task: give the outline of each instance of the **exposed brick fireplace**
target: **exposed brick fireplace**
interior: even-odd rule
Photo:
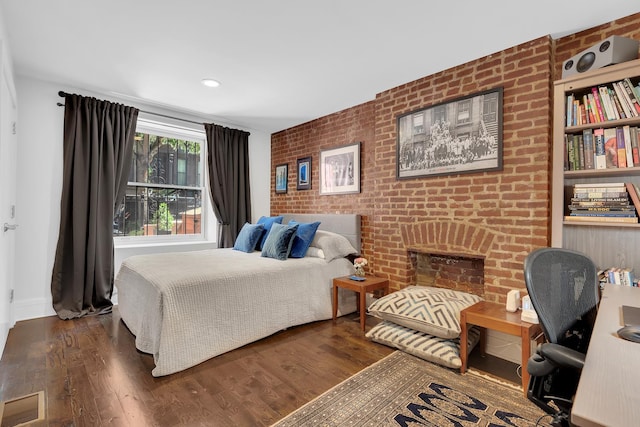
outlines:
[[[416,259],[415,263],[416,267],[416,284],[423,286],[432,286],[456,290],[470,293],[484,297],[484,260],[482,257],[458,256],[447,254],[427,254],[414,252],[412,255]]]
[[[485,297],[485,264],[490,267],[496,265],[495,255],[496,245],[500,242],[499,233],[486,226],[466,222],[437,219],[403,226],[401,232],[404,245],[407,249],[410,257],[416,284],[449,288],[476,294]]]

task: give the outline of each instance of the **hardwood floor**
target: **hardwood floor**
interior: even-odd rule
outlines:
[[[65,321],[50,317],[18,322],[10,332],[0,364],[0,402],[45,389],[47,422],[51,426],[268,426],[340,382],[392,352],[390,348],[372,342],[365,338],[360,328],[358,314],[341,317],[335,324],[330,320],[295,327],[228,353],[221,355],[180,373],[158,378],[152,377],[153,357],[135,350],[134,338],[121,320],[116,308],[112,314]],[[368,317],[368,328],[376,322]]]

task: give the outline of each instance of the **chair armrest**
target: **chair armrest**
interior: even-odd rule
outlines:
[[[585,354],[561,345],[553,343],[542,343],[538,349],[538,353],[551,363],[559,367],[570,367],[579,370],[583,369],[585,358]]]

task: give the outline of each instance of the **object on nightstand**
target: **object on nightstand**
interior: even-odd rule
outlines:
[[[522,298],[522,307],[521,320],[530,323],[534,324],[538,324],[539,322],[537,314],[533,308],[532,304],[528,295]]]
[[[516,312],[518,309],[520,305],[520,291],[518,290],[510,290],[507,295],[506,308],[507,311],[512,312]]]

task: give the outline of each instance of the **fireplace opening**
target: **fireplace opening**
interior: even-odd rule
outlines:
[[[416,253],[416,273],[417,285],[445,288],[470,293],[484,297],[484,258],[480,257],[474,257],[467,255],[461,256],[448,254],[426,253]]]

